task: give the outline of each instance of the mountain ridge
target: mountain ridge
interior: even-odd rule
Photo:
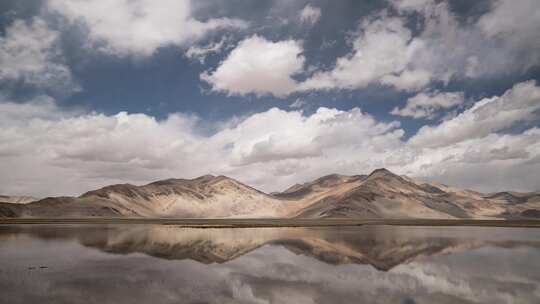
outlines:
[[[351,175],[329,174],[308,182],[293,185],[282,192],[268,194],[227,176],[204,175],[193,179],[170,178],[138,186],[130,184],[116,184],[85,192],[77,197],[50,197],[21,204],[9,203],[7,195],[5,201],[0,201],[0,217],[163,217],[192,218],[442,218],[538,218],[540,213],[540,193],[527,193],[504,191],[484,194],[470,190],[453,187],[435,182],[425,182],[398,175],[384,168],[379,168],[366,175]]]

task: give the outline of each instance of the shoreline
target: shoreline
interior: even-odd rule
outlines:
[[[189,228],[250,228],[273,227],[324,227],[357,226],[388,225],[397,226],[448,226],[471,226],[494,227],[521,227],[540,228],[540,220],[516,220],[470,219],[193,219],[153,218],[0,218],[0,225],[52,225],[75,224],[112,224],[110,225],[123,224],[154,225],[171,225]]]

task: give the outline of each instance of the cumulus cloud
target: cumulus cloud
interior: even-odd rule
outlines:
[[[498,0],[493,3],[494,8],[488,13],[482,16],[477,25],[483,33],[486,36],[497,41],[504,46],[504,48],[510,50],[509,55],[513,55],[510,59],[513,64],[517,64],[517,67],[525,70],[533,66],[537,66],[540,62],[540,15],[530,12],[537,12],[540,8],[540,2],[533,0],[514,1],[506,0]]]
[[[401,116],[417,118],[422,118],[426,117],[432,119],[436,116],[438,110],[451,108],[463,103],[464,99],[464,96],[462,92],[441,92],[434,90],[436,91],[430,91],[422,92],[408,99],[405,107],[400,109],[396,106],[391,112],[391,114]]]
[[[337,152],[341,148],[347,149],[356,138],[365,138],[364,142],[352,144],[358,149],[364,148],[366,156],[374,154],[380,148],[393,145],[403,135],[402,130],[396,129],[399,125],[398,123],[378,123],[374,119],[357,108],[345,112],[334,109],[320,108],[313,114],[307,117],[298,111],[286,112],[275,108],[266,112],[256,114],[248,118],[235,128],[223,133],[217,133],[217,138],[226,137],[234,146],[232,150],[234,165],[243,165],[257,163],[267,163],[273,161],[296,159],[307,159]],[[280,126],[279,130],[275,129],[276,124]]]
[[[62,54],[57,44],[59,35],[57,31],[50,29],[42,19],[36,17],[27,21],[17,20],[6,28],[4,36],[0,38],[0,81],[4,82],[15,81],[22,81],[29,85],[43,89],[50,89],[60,91],[71,91],[79,89],[73,79],[70,70],[63,62]]]
[[[404,19],[385,17],[362,22],[358,35],[353,43],[353,51],[349,54],[338,59],[331,71],[320,71],[299,85],[299,90],[343,88],[350,89],[361,88],[384,78],[386,84],[399,86],[404,89],[416,89],[425,85],[429,80],[429,74],[427,78],[424,72],[407,68],[417,44],[410,44],[412,32],[404,26]]]
[[[45,95],[41,95],[34,98],[30,101],[26,103],[17,103],[10,101],[4,96],[0,96],[0,117],[2,118],[2,122],[0,122],[0,126],[5,128],[15,126],[26,123],[30,119],[39,119],[52,120],[59,119],[68,115],[76,114],[76,112],[64,111],[60,110],[56,104],[53,98]]]
[[[303,70],[304,58],[301,54],[303,50],[299,42],[291,40],[273,42],[257,35],[254,35],[240,42],[219,65],[216,70],[201,74],[201,79],[207,82],[212,86],[212,90],[225,92],[231,95],[242,95],[253,93],[259,95],[272,94],[278,96],[283,96],[293,91],[298,83],[291,77]]]
[[[350,36],[351,48],[349,53],[337,59],[331,68],[302,71],[304,59],[300,42],[292,40],[272,42],[257,36],[246,39],[221,63],[213,73],[204,73],[201,78],[211,84],[214,90],[239,95],[254,93],[259,95],[272,94],[282,97],[291,93],[315,90],[343,89],[350,90],[361,89],[371,85],[389,86],[401,91],[418,92],[435,82],[447,85],[454,79],[494,79],[522,72],[540,64],[539,23],[536,17],[528,18],[527,12],[538,10],[538,2],[531,0],[523,1],[513,10],[511,2],[502,0],[495,3],[488,12],[465,22],[460,21],[446,1],[418,0],[389,1],[397,12],[393,13],[383,10],[363,18],[359,23],[357,30]],[[301,12],[301,20],[306,23],[318,20],[316,8],[308,4]],[[419,20],[413,29],[410,21],[412,16]],[[291,76],[303,72],[308,76],[300,75],[295,81]],[[249,60],[252,54],[257,60]],[[269,75],[262,77],[263,72]]]
[[[501,96],[497,96],[483,99],[474,104],[472,108],[468,109],[454,118],[435,126],[424,126],[409,141],[414,145],[421,146],[436,147],[450,145],[464,140],[478,138],[486,136],[492,133],[512,126],[519,122],[526,121],[538,117],[537,110],[540,109],[540,89],[534,81],[527,81],[515,85]]]
[[[226,18],[216,18],[203,21],[199,21],[192,16],[190,0],[168,0],[164,1],[138,0],[132,1],[128,0],[110,1],[106,0],[90,1],[64,0],[52,0],[47,2],[50,10],[60,14],[73,23],[81,22],[88,28],[90,39],[100,45],[101,50],[110,53],[120,55],[131,55],[148,56],[152,54],[160,47],[171,45],[184,45],[189,42],[199,39],[210,31],[223,28],[244,28],[247,24],[242,20]]]
[[[158,121],[154,118],[143,114],[129,114],[122,112],[112,116],[95,113],[76,113],[61,111],[45,97],[27,104],[1,103],[3,109],[9,109],[0,113],[0,155],[2,155],[2,172],[14,172],[14,175],[1,175],[4,191],[19,192],[21,178],[36,192],[47,192],[47,187],[55,188],[46,179],[62,180],[63,185],[58,185],[57,191],[74,194],[94,186],[125,179],[129,181],[145,180],[151,175],[163,177],[167,175],[167,165],[173,167],[187,157],[196,138],[192,125],[196,122],[192,117],[179,114],[171,114],[166,120]],[[192,157],[190,161],[196,166],[197,161]],[[186,168],[186,175],[194,173]]]
[[[413,63],[422,66],[434,73],[436,79],[447,81],[452,77],[467,78],[488,78],[499,77],[515,73],[521,73],[529,68],[540,64],[540,58],[538,54],[540,49],[539,37],[540,24],[538,17],[530,15],[530,11],[536,11],[540,8],[540,4],[533,0],[520,1],[517,5],[514,1],[503,0],[493,1],[490,10],[479,17],[472,18],[466,22],[459,22],[457,17],[451,10],[447,2],[408,0],[397,2],[398,8],[406,8],[404,17],[409,15],[411,11],[417,13],[424,21],[424,26],[421,33],[416,39],[424,46],[418,49],[417,55]]]
[[[414,161],[406,165],[405,173],[426,179],[440,181],[452,185],[484,191],[498,191],[508,189],[535,191],[540,189],[540,185],[535,176],[535,172],[540,169],[540,164],[534,161],[540,153],[540,129],[532,128],[520,134],[505,134],[491,133],[483,137],[473,138],[439,147],[417,147],[408,145],[415,155]]]
[[[400,174],[440,181],[453,185],[485,191],[509,189],[522,190],[535,190],[540,188],[540,181],[534,175],[540,168],[540,129],[532,127],[519,134],[508,134],[505,129],[535,118],[540,107],[540,88],[531,80],[516,85],[501,96],[482,99],[454,118],[423,128],[406,142],[404,132],[397,121],[380,121],[357,108],[346,111],[322,107],[310,115],[300,111],[286,111],[275,108],[238,119],[221,123],[211,135],[199,132],[201,121],[196,117],[180,113],[172,114],[161,120],[145,114],[131,114],[123,112],[113,115],[88,112],[68,112],[58,108],[50,98],[44,97],[22,104],[4,100],[0,102],[0,171],[11,173],[0,177],[0,192],[17,194],[46,195],[76,194],[111,183],[130,182],[139,184],[169,177],[193,177],[209,173],[227,175],[266,191],[275,191],[331,173],[352,174],[367,173],[378,167],[386,167]]]
[[[451,10],[447,2],[427,0],[403,0],[390,2],[398,10],[398,15],[390,15],[385,11],[372,15],[360,22],[357,33],[352,37],[352,50],[344,56],[337,59],[335,64],[330,70],[318,71],[299,85],[297,90],[346,89],[356,89],[363,88],[371,84],[379,84],[391,86],[399,90],[410,91],[418,91],[435,81],[447,83],[454,78],[494,78],[524,71],[540,64],[540,23],[537,16],[530,16],[530,11],[537,11],[540,7],[538,1],[528,0],[515,5],[513,1],[502,0],[495,2],[491,10],[482,16],[465,23],[460,22]],[[415,15],[422,21],[417,24],[419,33],[414,35],[409,27],[411,15]]]
[[[0,159],[0,170],[14,174],[0,176],[1,193],[29,193],[39,195],[76,194],[95,187],[111,183],[126,182],[140,183],[167,177],[192,177],[208,173],[227,174],[264,189],[275,190],[287,187],[289,183],[304,180],[313,176],[348,169],[351,174],[355,171],[365,170],[367,164],[386,148],[399,146],[402,133],[397,122],[382,123],[357,109],[349,111],[321,108],[314,114],[307,116],[297,111],[290,112],[274,109],[250,116],[234,124],[226,124],[211,136],[198,135],[196,118],[180,114],[172,114],[164,120],[157,120],[153,117],[142,114],[119,113],[111,116],[97,113],[74,113],[62,112],[47,100],[37,100],[32,103],[22,104],[3,102],[2,107],[10,110],[0,112]],[[304,170],[277,181],[269,176],[269,172],[284,176],[284,164]],[[12,120],[18,120],[18,124],[11,124]]]
[[[313,25],[317,23],[321,16],[321,9],[310,4],[307,4],[300,12],[300,21],[305,24]]]

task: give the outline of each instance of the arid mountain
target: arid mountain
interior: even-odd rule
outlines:
[[[301,202],[295,202],[285,203],[277,198],[273,197],[225,176],[217,176],[207,175],[193,179],[168,179],[141,186],[126,184],[113,185],[85,193],[78,197],[55,197],[47,198],[22,206],[15,206],[11,204],[0,204],[0,215],[8,216],[33,217],[80,217],[95,216],[162,217],[203,218],[248,217],[286,217],[294,211],[304,206]]]
[[[12,196],[0,195],[0,203],[4,203],[21,204],[26,204],[37,200],[36,198],[29,196]]]
[[[113,185],[85,193],[78,197],[51,197],[25,204],[17,204],[0,201],[0,216],[9,217],[155,217],[199,218],[260,218],[283,217],[316,218],[505,218],[540,217],[540,193],[501,192],[485,194],[448,186],[443,184],[422,182],[405,176],[399,176],[385,169],[377,169],[370,174],[349,176],[332,174],[307,183],[295,185],[280,193],[267,194],[227,177],[207,175],[193,179],[168,179],[141,186],[126,184]]]
[[[385,169],[379,169],[374,171],[352,188],[347,187],[346,191],[340,191],[335,194],[326,196],[322,199],[314,202],[304,209],[299,211],[296,216],[316,218],[323,217],[351,217],[374,218],[470,218],[494,217],[502,213],[507,209],[486,199],[480,194],[470,191],[439,186],[434,184],[418,182],[409,178],[399,176]]]

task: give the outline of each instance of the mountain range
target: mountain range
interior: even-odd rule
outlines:
[[[133,217],[188,218],[430,218],[434,219],[469,218],[540,218],[540,193],[506,192],[484,193],[448,186],[440,183],[419,181],[408,177],[395,174],[386,169],[378,169],[367,175],[356,175],[350,176],[334,174],[325,176],[310,182],[295,185],[282,192],[267,194],[226,176],[207,175],[192,179],[167,179],[140,186],[128,184],[118,184],[87,192],[77,197],[51,197],[40,199],[21,197],[0,196],[0,217]]]

